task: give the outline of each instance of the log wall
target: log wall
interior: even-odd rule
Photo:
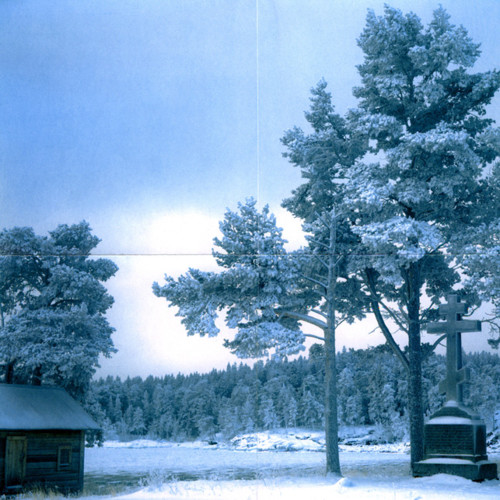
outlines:
[[[83,487],[83,465],[84,443],[84,431],[59,431],[18,431],[0,432],[0,492],[8,491],[5,484],[6,458],[6,445],[8,436],[27,436],[27,447],[24,484],[24,488],[37,487],[49,490],[56,490],[66,492],[73,492],[80,491]],[[60,450],[62,446],[67,451],[65,459],[70,457],[69,464],[60,462]]]

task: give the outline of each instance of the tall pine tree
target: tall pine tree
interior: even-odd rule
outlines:
[[[335,329],[338,321],[351,320],[364,312],[358,303],[359,279],[350,279],[346,272],[345,257],[350,241],[344,238],[351,235],[347,225],[328,211],[328,207],[306,226],[311,237],[308,248],[290,252],[286,251],[281,229],[276,226],[276,221],[267,206],[259,213],[254,199],[239,205],[239,213],[228,211],[220,225],[223,238],[215,238],[214,257],[222,270],[217,273],[192,270],[176,279],[166,275],[166,285],[153,284],[154,293],[160,297],[165,297],[170,305],[178,307],[178,313],[189,334],[216,335],[220,332],[214,321],[220,312],[224,311],[226,326],[236,330],[234,339],[224,344],[241,357],[260,357],[271,353],[280,358],[301,351],[307,335],[325,341],[325,422],[328,472],[340,474],[338,443],[338,422],[336,398]],[[319,335],[301,333],[300,321],[319,328]]]
[[[460,293],[476,303],[491,295],[491,265],[482,272],[477,272],[477,259],[471,257],[472,252],[481,258],[488,255],[498,267],[498,245],[491,231],[498,223],[498,190],[491,164],[499,156],[500,132],[485,115],[487,106],[500,85],[499,72],[473,73],[469,71],[480,54],[479,46],[472,41],[463,27],[454,26],[444,8],[437,9],[427,28],[414,13],[406,14],[386,5],[383,17],[370,12],[358,43],[364,53],[364,61],[358,68],[362,82],[353,92],[359,100],[359,109],[354,116],[360,131],[368,135],[376,163],[359,162],[351,171],[348,183],[351,210],[358,215],[353,229],[367,249],[364,259],[366,280],[377,320],[396,350],[398,349],[379,311],[380,306],[386,307],[395,323],[408,334],[408,350],[410,426],[413,463],[423,457],[423,420],[421,370],[421,324],[429,319],[421,300],[424,293],[431,298],[431,306],[460,281],[460,275],[453,267],[458,265],[463,274],[475,274],[475,281],[460,287]],[[390,301],[400,306],[395,310],[388,307]]]

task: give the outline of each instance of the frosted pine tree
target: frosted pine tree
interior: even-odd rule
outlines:
[[[247,433],[254,432],[255,428],[256,413],[255,402],[251,395],[248,395],[241,409],[241,419],[243,428],[243,432]]]
[[[292,164],[301,170],[304,183],[294,190],[291,197],[284,200],[282,205],[296,217],[302,220],[308,244],[303,251],[302,282],[303,294],[315,299],[308,308],[306,321],[320,328],[317,339],[323,342],[325,369],[325,422],[327,449],[327,471],[340,473],[338,445],[337,378],[335,347],[336,328],[340,324],[364,317],[368,304],[361,279],[352,271],[351,257],[359,251],[359,237],[353,233],[349,210],[345,208],[346,186],[349,171],[366,152],[367,144],[366,134],[359,134],[350,123],[335,112],[330,93],[326,91],[327,84],[322,79],[312,91],[311,106],[305,117],[312,132],[308,133],[296,126],[285,133],[282,142],[286,148],[284,155]],[[300,315],[285,310],[284,314],[301,319]]]
[[[144,413],[141,407],[137,407],[132,410],[132,407],[130,407],[132,411],[130,412],[132,416],[129,422],[129,429],[132,434],[141,436],[145,434],[146,428],[144,417]]]
[[[274,429],[278,427],[278,418],[274,402],[272,398],[269,394],[264,394],[261,399],[260,403],[259,412],[259,416],[262,423],[264,429],[269,430]]]
[[[338,446],[338,422],[336,409],[335,328],[337,321],[350,320],[363,312],[358,306],[359,283],[350,281],[345,273],[345,258],[340,258],[349,242],[342,238],[349,227],[328,210],[310,221],[306,228],[310,235],[309,248],[287,253],[282,233],[268,207],[258,211],[255,200],[251,199],[244,204],[239,204],[239,212],[227,211],[220,225],[222,237],[213,239],[216,247],[213,254],[222,271],[215,273],[192,269],[177,279],[166,276],[166,285],[153,284],[153,291],[157,296],[166,298],[169,305],[176,306],[189,335],[213,336],[220,333],[215,321],[219,313],[224,313],[226,326],[237,331],[232,341],[225,340],[225,345],[240,357],[259,357],[269,355],[281,357],[300,352],[307,335],[325,341],[326,388],[325,407],[327,454],[327,468],[329,472],[340,473]],[[319,329],[318,335],[301,333],[300,322],[311,324]],[[337,286],[341,299],[337,301]]]
[[[340,372],[338,381],[339,387],[339,396],[338,400],[339,412],[339,419],[346,424],[351,425],[356,425],[363,424],[362,417],[362,397],[355,382],[355,376],[354,371],[351,366],[348,365]]]
[[[220,226],[223,237],[214,239],[215,247],[213,255],[222,272],[208,272],[192,269],[177,279],[165,275],[166,284],[162,286],[155,283],[152,289],[157,296],[166,298],[170,306],[176,306],[182,323],[186,328],[188,335],[214,336],[220,333],[215,321],[220,313],[224,313],[226,326],[236,331],[234,339],[224,344],[240,357],[262,357],[271,352],[279,356],[296,353],[303,349],[304,336],[300,331],[297,320],[292,318],[280,318],[277,309],[283,304],[293,303],[301,305],[304,301],[293,292],[297,287],[294,282],[297,275],[298,258],[286,253],[281,229],[277,227],[275,218],[266,206],[260,213],[256,207],[256,200],[250,199],[244,204],[239,204],[239,213],[228,210]]]
[[[324,407],[315,399],[310,390],[304,390],[298,406],[298,420],[301,426],[309,428],[317,428],[324,425]]]
[[[367,250],[359,264],[364,267],[373,310],[389,342],[409,370],[408,389],[412,451],[412,463],[423,457],[423,420],[421,370],[421,325],[428,317],[420,302],[424,291],[431,299],[433,305],[462,279],[453,267],[458,264],[463,275],[473,276],[475,280],[463,284],[461,293],[477,303],[480,298],[492,298],[492,276],[498,268],[498,242],[490,230],[498,226],[498,205],[491,200],[498,200],[498,178],[491,166],[499,154],[500,132],[485,115],[486,108],[500,85],[499,72],[471,73],[470,69],[480,55],[479,46],[472,41],[463,27],[451,24],[449,16],[443,8],[436,9],[429,25],[425,28],[417,16],[386,6],[383,17],[369,11],[366,26],[357,42],[364,53],[364,61],[358,68],[363,83],[353,91],[359,99],[359,110],[353,114],[360,131],[368,136],[375,161],[371,163],[358,162],[349,174],[350,204],[352,212],[357,214],[354,230]],[[408,335],[408,357],[399,349],[381,313],[385,311],[397,327]],[[480,261],[491,262],[480,270]],[[391,302],[399,305],[395,310],[388,307]]]
[[[91,259],[91,253],[100,241],[92,232],[86,221],[72,226],[60,225],[47,236],[37,236],[31,228],[14,228],[0,232],[0,361],[5,365],[5,382],[31,383],[36,384],[49,383],[62,386],[79,399],[83,398],[98,364],[99,355],[110,356],[114,351],[111,335],[114,330],[107,321],[106,312],[113,304],[113,299],[108,293],[103,283],[113,276],[118,269],[110,259]]]
[[[296,399],[292,391],[289,386],[283,385],[279,393],[278,398],[278,402],[279,408],[281,415],[283,427],[287,428],[291,428],[296,427],[297,419],[298,408]]]

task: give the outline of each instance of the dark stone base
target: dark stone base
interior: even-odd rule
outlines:
[[[424,460],[436,459],[442,462],[446,459],[458,459],[475,463],[487,461],[486,444],[486,426],[479,416],[470,409],[454,401],[448,401],[441,409],[434,413],[424,426]]]
[[[449,474],[458,476],[475,481],[498,479],[497,470],[497,464],[490,461],[484,461],[474,462],[466,460],[456,459],[433,459],[429,459],[418,462],[413,465],[413,477],[429,476],[437,474]]]

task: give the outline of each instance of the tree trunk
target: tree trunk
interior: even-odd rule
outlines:
[[[32,385],[37,386],[41,386],[42,380],[42,371],[41,366],[37,366],[34,370],[33,372],[32,379]]]
[[[335,327],[333,323],[333,317],[328,323],[332,322],[325,331],[325,427],[326,449],[326,472],[341,475],[338,440],[337,390],[336,358],[335,347]]]
[[[420,330],[420,293],[421,283],[419,263],[412,263],[405,275],[407,298],[407,305],[409,322],[408,329],[409,342],[407,359],[394,340],[387,327],[378,306],[373,277],[368,269],[366,273],[372,296],[371,305],[379,326],[386,338],[388,344],[393,350],[404,367],[408,376],[408,406],[410,422],[411,460],[412,464],[423,459],[423,426],[422,383],[422,360]]]
[[[5,383],[9,384],[13,384],[14,382],[14,369],[16,361],[17,360],[10,360],[5,366]],[[4,312],[2,307],[0,303],[0,327],[3,328],[5,327],[5,321]]]
[[[409,329],[408,333],[409,337],[408,351],[409,361],[408,394],[408,403],[410,422],[411,460],[412,468],[414,463],[423,459],[423,429],[424,424],[422,398],[422,373],[421,364],[422,360],[420,332],[420,291],[421,285],[419,263],[412,263],[408,270],[406,282],[407,287],[408,307]]]
[[[5,378],[5,383],[9,384],[13,384],[14,382],[14,371],[15,361],[11,361],[6,364]]]
[[[326,455],[327,461],[326,472],[341,475],[338,440],[337,390],[336,356],[335,347],[335,318],[336,306],[335,302],[336,268],[335,256],[336,244],[336,220],[334,212],[330,224],[330,236],[327,293],[326,299],[327,303],[327,327],[325,330],[325,425]]]

